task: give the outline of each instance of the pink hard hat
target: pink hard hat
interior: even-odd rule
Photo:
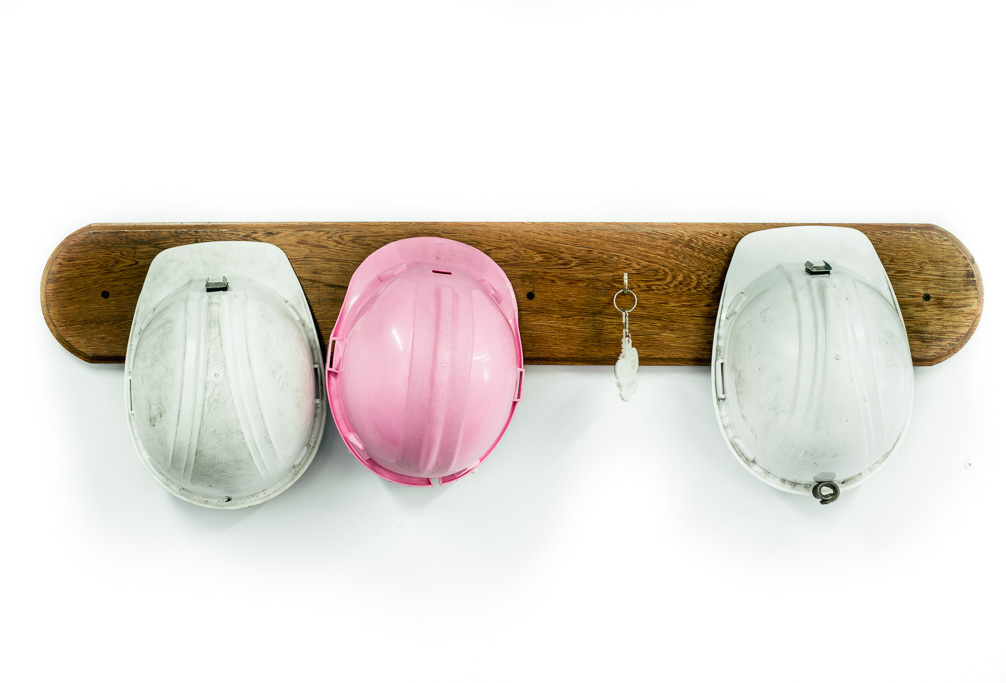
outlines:
[[[515,293],[503,270],[482,251],[460,242],[436,237],[414,237],[393,242],[373,252],[354,272],[329,342],[327,369],[327,387],[334,421],[349,450],[370,470],[391,482],[419,486],[450,482],[474,470],[496,445],[508,425],[522,391],[523,361]]]

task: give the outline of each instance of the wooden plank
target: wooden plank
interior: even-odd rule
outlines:
[[[89,362],[123,362],[133,311],[150,262],[163,249],[188,243],[221,240],[253,240],[273,243],[285,250],[299,277],[325,342],[337,318],[348,281],[359,263],[376,248],[395,240],[416,235],[434,235],[466,242],[489,254],[506,271],[517,293],[525,358],[531,364],[611,364],[618,355],[621,320],[611,303],[626,271],[640,304],[631,317],[631,329],[643,365],[708,365],[721,283],[736,242],[750,231],[796,224],[632,223],[209,223],[205,224],[93,224],[72,233],[53,252],[42,275],[41,294],[42,311],[53,335],[71,352]],[[902,308],[915,365],[932,365],[950,357],[963,346],[978,325],[983,301],[980,273],[973,257],[955,237],[937,226],[921,224],[844,224],[860,229],[871,238],[889,275]]]

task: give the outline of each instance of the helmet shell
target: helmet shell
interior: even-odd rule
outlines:
[[[521,393],[523,364],[514,291],[502,269],[481,251],[463,243],[435,237],[414,237],[388,244],[372,253],[359,267],[350,282],[340,315],[330,338],[327,383],[333,418],[350,451],[367,467],[384,478],[397,483],[420,486],[453,481],[474,469],[491,451],[505,431]]]
[[[738,245],[728,271],[714,335],[713,394],[721,429],[736,458],[761,480],[783,490],[808,494],[818,482],[834,482],[843,488],[857,484],[881,467],[900,442],[912,411],[913,369],[907,335],[897,302],[884,269],[866,235],[854,229],[817,226],[764,230],[745,236]],[[828,264],[830,271],[813,275],[811,264]]]
[[[189,245],[165,250],[151,264],[136,308],[126,358],[126,405],[131,434],[139,456],[155,479],[174,495],[201,506],[219,508],[240,508],[264,502],[287,488],[302,474],[318,449],[324,422],[324,402],[320,392],[321,349],[304,295],[286,256],[278,247],[263,243],[220,242]],[[207,280],[227,279],[227,290],[208,291]]]

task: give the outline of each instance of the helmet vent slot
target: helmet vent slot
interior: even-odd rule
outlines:
[[[431,271],[436,274],[451,275],[452,275],[452,271],[448,271],[438,270],[435,269]]]
[[[345,348],[345,338],[338,337],[331,338],[328,352],[327,369],[328,372],[340,372]]]
[[[717,359],[715,365],[714,377],[715,383],[715,387],[717,399],[726,399],[725,378],[725,359]]]

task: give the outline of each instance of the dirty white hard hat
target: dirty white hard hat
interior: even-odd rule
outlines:
[[[241,508],[267,501],[289,487],[304,471],[317,451],[324,423],[325,404],[319,378],[323,362],[318,335],[304,294],[286,255],[275,245],[253,242],[214,242],[175,247],[161,252],[152,262],[137,303],[126,354],[125,396],[127,416],[133,441],[142,462],[157,481],[171,493],[194,504],[214,508]]]
[[[884,464],[900,442],[910,417],[913,395],[913,366],[904,322],[887,274],[867,236],[856,229],[822,226],[798,226],[749,233],[738,243],[726,275],[715,328],[712,367],[713,398],[722,432],[737,459],[759,479],[781,490],[813,495],[825,504],[836,499],[841,490],[862,482]]]

